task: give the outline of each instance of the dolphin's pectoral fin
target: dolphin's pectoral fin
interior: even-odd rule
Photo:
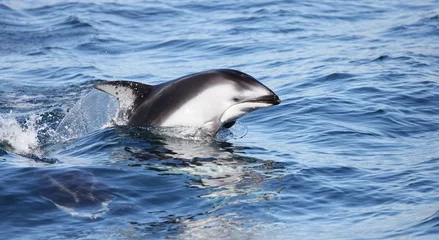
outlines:
[[[236,122],[237,121],[230,121],[232,122],[228,122],[224,124],[223,123],[223,127],[228,128],[232,127]]]
[[[95,88],[99,90],[107,93],[115,97],[119,101],[120,109],[125,112],[126,117],[129,117],[134,110],[138,107],[148,95],[150,91],[153,86],[141,83],[128,81],[109,81],[111,82],[106,82],[94,85]]]

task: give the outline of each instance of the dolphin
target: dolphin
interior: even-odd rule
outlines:
[[[51,202],[61,210],[65,211],[73,216],[86,217],[93,219],[95,219],[102,216],[110,210],[109,205],[116,197],[110,192],[109,187],[97,180],[95,175],[91,172],[80,169],[64,168],[66,169],[59,169],[55,172],[45,170],[38,175],[42,176],[39,180],[41,185],[40,192],[41,197]]]
[[[119,114],[127,121],[127,126],[152,126],[169,127],[184,126],[201,128],[207,135],[214,136],[222,126],[228,128],[232,126],[239,117],[257,109],[279,104],[281,101],[275,93],[250,75],[233,69],[218,69],[196,73],[156,85],[147,85],[142,83],[129,81],[111,81],[95,84],[95,88],[116,97],[119,102]]]

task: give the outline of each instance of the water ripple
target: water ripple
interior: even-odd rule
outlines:
[[[439,18],[437,1],[409,2],[378,2],[315,1],[299,2],[263,0],[255,2],[209,1],[150,2],[32,1],[0,2],[0,169],[0,215],[5,219],[0,224],[3,238],[77,238],[81,239],[116,238],[179,238],[183,239],[234,238],[277,239],[297,238],[320,239],[322,235],[330,239],[436,238],[438,223],[438,193],[439,82],[437,37]],[[158,134],[147,129],[102,126],[103,97],[87,102],[94,84],[106,80],[124,79],[156,84],[199,71],[218,68],[236,68],[250,74],[275,91],[283,101],[280,105],[252,112],[239,120],[246,130],[243,138],[226,138],[203,142]],[[68,211],[55,196],[62,198],[75,187],[88,199],[103,190],[113,197],[101,214],[90,218],[72,214],[86,212],[81,204]],[[64,126],[76,133],[63,140],[58,136]]]

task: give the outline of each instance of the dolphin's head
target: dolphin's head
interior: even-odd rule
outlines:
[[[279,104],[281,101],[279,97],[271,90],[253,77],[240,71],[232,70],[226,69],[228,70],[221,70],[224,75],[222,76],[234,87],[229,91],[228,91],[224,97],[225,102],[224,111],[220,118],[221,125],[233,124],[238,118],[248,113],[261,108]]]

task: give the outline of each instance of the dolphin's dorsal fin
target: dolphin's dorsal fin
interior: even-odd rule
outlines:
[[[149,94],[153,86],[137,82],[127,81],[111,81],[107,82],[101,83],[94,85],[94,87],[99,90],[107,93],[113,96],[118,100],[119,104],[119,115],[123,115],[124,118],[129,118],[134,110],[138,108]]]

